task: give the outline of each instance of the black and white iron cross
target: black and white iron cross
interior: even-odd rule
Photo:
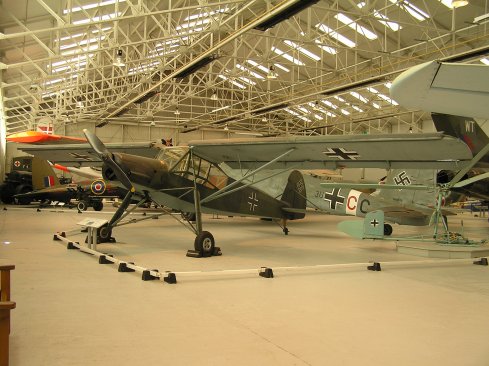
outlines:
[[[342,148],[335,147],[333,148],[327,148],[327,150],[322,152],[326,155],[331,158],[337,158],[341,160],[355,160],[361,156],[356,152],[354,151],[347,151],[346,149]]]
[[[379,222],[375,219],[373,219],[370,223],[372,227],[373,225],[374,229],[378,224],[379,226]]]
[[[330,204],[330,209],[336,210],[337,203],[338,204],[344,204],[344,201],[345,197],[340,195],[341,188],[334,188],[332,192],[325,192],[324,195],[324,200],[328,201]]]

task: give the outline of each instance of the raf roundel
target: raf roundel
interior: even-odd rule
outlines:
[[[106,185],[104,181],[102,180],[97,180],[91,183],[91,191],[96,195],[100,195],[104,193],[106,189]]]

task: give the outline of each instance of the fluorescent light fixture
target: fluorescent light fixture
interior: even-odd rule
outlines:
[[[387,82],[384,84],[386,88],[391,89],[389,88],[393,85],[392,84],[391,82]]]
[[[117,2],[121,3],[127,1],[125,0],[107,0],[103,1],[99,1],[96,3],[89,4],[79,7],[74,7],[70,9],[67,9],[63,10],[63,14],[65,14],[77,12],[84,10],[100,7],[109,5],[114,4]]]
[[[214,11],[209,12],[205,12],[189,16],[184,19],[185,21],[194,20],[194,19],[210,17],[214,15],[220,14],[228,11],[229,9],[230,8],[226,7],[225,8]]]
[[[114,19],[118,17],[123,13],[119,12],[117,13],[113,13],[105,15],[100,16],[96,16],[92,18],[88,18],[76,21],[73,21],[74,26],[75,25],[86,24],[88,23]]]
[[[486,65],[489,65],[489,58],[484,58],[480,60],[480,62]]]
[[[469,1],[467,0],[451,0],[451,3],[449,7],[453,8],[457,8],[465,6],[469,4]]]
[[[230,105],[227,105],[213,110],[210,112],[216,112],[228,109],[230,108]]]
[[[271,50],[275,53],[281,56],[289,61],[293,62],[295,64],[300,66],[304,66],[305,64],[299,60],[281,50],[275,47],[272,47]]]
[[[290,72],[290,70],[284,66],[280,64],[276,63],[273,64],[273,65],[282,70],[286,72]]]
[[[302,47],[293,41],[287,40],[282,41],[287,45],[295,49],[301,53],[312,59],[316,61],[320,61],[321,59],[319,56],[308,50]]]
[[[368,29],[362,26],[342,13],[337,13],[334,17],[339,21],[356,31],[358,33],[362,35],[370,40],[374,40],[378,38],[377,35]]]
[[[190,22],[181,24],[176,27],[175,29],[178,30],[184,29],[193,28],[197,26],[201,26],[207,24],[211,22],[211,19],[207,18],[208,19],[202,19],[195,21]]]
[[[246,72],[255,77],[259,79],[266,79],[262,75],[255,72],[247,68],[240,64],[236,64],[236,67],[241,70]],[[264,69],[268,71],[266,68]]]
[[[350,91],[350,95],[351,95],[356,98],[363,102],[364,103],[368,104],[368,100],[357,92],[352,91],[351,93]]]
[[[60,45],[60,50],[63,50],[75,47],[83,46],[88,44],[95,43],[96,43],[105,39],[107,37],[105,36],[101,36],[98,38],[91,38],[86,40],[82,40],[78,42],[74,43],[66,44],[64,45]]]
[[[96,50],[99,48],[99,45],[97,44],[87,47],[83,47],[72,49],[73,50],[63,51],[62,50],[61,55],[65,56],[68,55],[74,55],[80,53],[89,51]]]
[[[389,1],[407,12],[412,16],[419,21],[423,21],[431,17],[428,14],[412,4],[407,0],[400,1],[396,0],[389,0]]]
[[[243,76],[240,76],[237,78],[243,81],[248,84],[253,85],[257,85],[255,84],[257,83],[252,80],[248,78]]]
[[[246,89],[246,86],[227,77],[225,75],[219,74],[218,77],[229,82],[234,85],[242,89]]]
[[[332,47],[326,46],[319,40],[316,39],[315,42],[318,47],[327,52],[333,55],[337,53],[336,49]]]
[[[61,82],[65,80],[64,78],[57,78],[59,79],[55,79],[44,82],[44,84],[45,86],[55,84]]]
[[[321,100],[320,102],[333,109],[337,109],[339,107],[337,106],[331,102],[327,100]]]
[[[356,43],[352,41],[346,37],[338,33],[327,26],[319,22],[316,26],[319,30],[326,34],[330,37],[336,40],[350,48],[352,48],[356,47]]]
[[[247,59],[246,62],[255,67],[259,69],[267,74],[268,74],[269,70],[264,66],[258,63],[253,60],[249,59]]]

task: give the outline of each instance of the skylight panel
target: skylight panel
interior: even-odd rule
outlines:
[[[275,47],[272,47],[271,50],[275,53],[281,56],[289,61],[293,62],[295,64],[300,66],[304,66],[305,64],[299,60],[281,50]]]
[[[351,95],[356,98],[363,102],[364,103],[368,104],[368,100],[357,92],[350,92],[350,96]]]
[[[346,37],[338,33],[327,26],[319,22],[316,26],[319,30],[325,33],[330,37],[335,39],[348,47],[352,48],[356,47],[356,43],[352,41]]]
[[[385,88],[391,89],[389,88],[393,85],[392,84],[391,82],[386,82],[384,85],[387,87]]]
[[[62,66],[55,68],[52,69],[52,73],[56,73],[67,70],[72,69],[81,69],[85,67],[87,63],[86,61],[83,62],[70,64],[68,65]]]
[[[246,62],[255,67],[268,74],[269,70],[269,69],[262,65],[258,63],[253,60],[249,59],[247,59]]]
[[[363,110],[355,105],[351,105],[351,107],[355,110],[359,112],[365,112]]]
[[[286,72],[290,72],[290,70],[284,66],[280,64],[276,63],[274,63],[274,67],[275,66],[282,70]]]
[[[226,75],[219,74],[218,77],[219,77],[242,89],[247,89],[245,88],[247,87],[242,84],[225,76]]]
[[[486,65],[489,65],[489,58],[484,58],[479,61]]]
[[[403,28],[397,23],[392,21],[390,21],[388,17],[380,13],[376,10],[373,11],[375,18],[377,18],[377,21],[386,26],[390,28],[391,30],[396,31],[397,31]]]
[[[210,112],[216,112],[220,111],[225,110],[231,107],[230,105],[225,105],[227,106],[220,107],[213,110]]]
[[[160,64],[160,62],[159,61],[155,61],[150,63],[136,66],[128,70],[128,75],[133,75],[137,73],[145,72],[155,68],[156,66]]]
[[[341,112],[345,115],[350,115],[350,112],[346,111],[348,110],[342,109],[341,108]]]
[[[381,108],[380,105],[374,102],[371,103],[374,108],[379,109]]]
[[[315,42],[318,47],[327,52],[333,55],[337,53],[336,49],[332,47],[326,46],[319,40],[316,39]]]
[[[342,13],[337,13],[334,17],[341,22],[354,30],[363,36],[369,39],[370,40],[374,40],[378,38],[377,35],[365,27],[362,26]]]
[[[176,30],[186,29],[204,25],[210,23],[212,19],[208,18],[206,19],[202,19],[195,21],[185,23],[181,24],[176,27]]]
[[[310,51],[302,47],[293,41],[287,40],[282,41],[287,45],[293,48],[310,58],[316,61],[320,61],[321,58],[317,55]]]
[[[209,17],[226,12],[230,9],[226,7],[225,8],[214,11],[209,12],[205,12],[189,16],[184,19],[186,21],[192,20],[200,18],[204,18]]]
[[[54,62],[50,65],[47,66],[49,67],[53,67],[53,68],[58,66],[65,65],[70,63],[74,63],[85,62],[87,58],[90,58],[94,56],[94,54],[87,54],[89,55],[77,56],[70,59],[59,61]]]
[[[334,98],[343,103],[347,103],[346,102],[342,97],[338,96],[334,96]]]
[[[292,110],[288,108],[284,108],[284,110],[291,114],[295,116],[300,116],[300,114],[299,113]]]
[[[306,114],[310,114],[310,111],[307,109],[303,107],[299,106],[297,107],[296,108]]]
[[[121,3],[127,1],[125,0],[106,0],[104,1],[99,1],[96,3],[89,4],[79,7],[74,7],[70,9],[67,9],[63,10],[63,14],[65,14],[72,13],[95,8],[109,5],[114,4],[117,2]]]
[[[265,77],[260,74],[257,73],[252,70],[249,69],[240,64],[236,64],[236,67],[241,70],[246,72],[255,77],[259,79],[265,79]],[[268,69],[267,72],[268,74]]]
[[[412,16],[418,20],[423,21],[429,18],[431,17],[426,13],[409,2],[408,0],[404,0],[401,2],[397,0],[389,0],[389,1],[407,12]]]
[[[388,102],[393,105],[399,105],[396,101],[385,95],[381,93],[376,94],[382,99]]]

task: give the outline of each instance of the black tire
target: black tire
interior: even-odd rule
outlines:
[[[103,202],[98,200],[92,202],[92,207],[94,210],[95,211],[101,211],[103,208]]]
[[[80,200],[77,204],[77,209],[80,211],[86,211],[88,208],[88,203],[84,200]]]
[[[98,231],[98,237],[100,238],[100,242],[108,242],[111,237],[112,233],[112,229],[107,226],[102,226]]]
[[[392,226],[389,224],[384,224],[384,235],[386,236],[390,236],[392,234],[393,230]]]
[[[16,188],[15,193],[16,194],[24,194],[32,191],[32,187],[28,185],[20,185]],[[31,198],[23,197],[21,198],[15,198],[15,202],[20,205],[27,205],[31,203],[32,201],[32,199]]]
[[[194,243],[194,249],[199,252],[200,252],[203,257],[208,257],[212,255],[214,251],[215,243],[214,239],[211,233],[207,231],[202,231],[201,233],[196,236]]]
[[[15,187],[10,184],[6,183],[5,183],[1,185],[0,186],[0,198],[2,202],[6,204],[10,204],[14,202],[14,200],[13,196],[15,193]]]

